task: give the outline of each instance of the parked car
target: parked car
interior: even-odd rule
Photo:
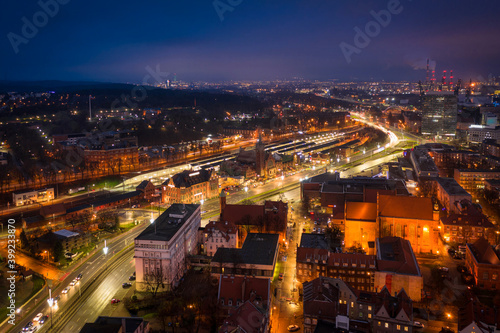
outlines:
[[[129,278],[129,281],[135,281],[136,279],[137,278],[133,275],[132,274]]]
[[[111,301],[111,304],[116,304],[120,302],[120,300],[115,298],[114,297]]]
[[[126,282],[122,284],[123,289],[124,288],[128,288],[132,286],[132,284],[127,282]]]
[[[413,326],[417,328],[424,328],[424,325],[418,321],[414,321]]]
[[[298,331],[300,329],[298,325],[289,325],[287,328],[288,331],[293,332]]]

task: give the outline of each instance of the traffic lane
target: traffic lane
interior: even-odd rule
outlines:
[[[79,289],[72,287],[66,295],[61,292],[64,288],[69,287],[70,282],[79,274],[83,274],[78,287],[81,288],[89,281],[94,278],[99,270],[100,266],[112,257],[112,251],[117,253],[125,247],[124,239],[120,239],[115,242],[109,244],[110,251],[106,257],[102,251],[97,251],[90,259],[71,274],[67,277],[66,283],[60,285],[57,292],[54,290],[51,297],[55,298],[58,294],[61,298],[56,311],[60,311],[64,306],[68,300],[72,298]],[[33,317],[38,313],[48,314],[51,311],[45,298],[48,298],[48,290],[40,296],[43,300],[33,313]],[[130,240],[136,237],[144,229],[140,228],[129,234],[123,234],[118,237],[125,238]],[[16,326],[16,329],[24,327],[29,321],[32,321],[32,316],[23,318]]]
[[[118,305],[111,305],[111,299],[116,298],[121,299],[125,295],[127,290],[122,287],[122,283],[127,282],[130,275],[132,275],[135,270],[135,265],[132,252],[120,266],[112,271],[97,288],[95,288],[89,298],[82,304],[81,304],[79,309],[62,330],[62,332],[78,332],[84,326],[86,322],[93,322],[101,315],[108,315],[105,310],[110,308],[107,312],[111,312],[112,308]],[[132,287],[135,288],[135,282]]]

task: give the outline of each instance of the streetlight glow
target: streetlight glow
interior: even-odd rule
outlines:
[[[105,242],[103,250],[103,251],[106,256],[108,252],[108,248],[106,244],[106,239]]]

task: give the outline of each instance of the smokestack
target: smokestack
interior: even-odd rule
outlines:
[[[445,85],[446,83],[446,70],[443,71],[442,84]]]
[[[426,85],[429,84],[429,58],[427,58],[427,62],[426,75]]]
[[[453,70],[450,70],[450,78],[449,85],[452,86],[453,84]]]

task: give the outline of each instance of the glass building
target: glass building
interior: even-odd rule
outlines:
[[[431,92],[423,96],[422,111],[422,122],[421,133],[425,135],[443,137],[455,137],[457,124],[457,96],[450,91],[448,95],[446,92]]]

